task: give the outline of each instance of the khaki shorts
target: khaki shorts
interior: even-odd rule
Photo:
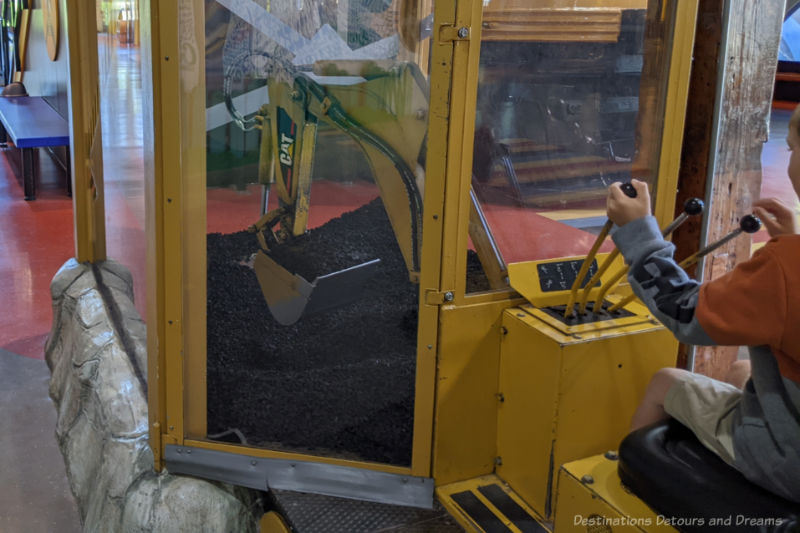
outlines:
[[[721,457],[727,463],[733,465],[735,457],[732,439],[732,424],[735,412],[741,398],[742,391],[733,385],[710,378],[701,374],[687,373],[684,377],[671,386],[665,397],[664,406],[666,412],[693,431],[701,443]]]

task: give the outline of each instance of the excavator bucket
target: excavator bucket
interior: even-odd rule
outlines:
[[[300,275],[290,273],[262,251],[258,251],[254,261],[254,270],[271,313],[278,323],[291,326],[303,316],[348,304],[360,298],[365,284],[377,271],[381,259],[376,259],[342,270],[318,277],[313,282],[309,282]]]
[[[382,109],[370,110],[377,124],[388,124],[387,131],[373,132],[350,116],[335,95],[336,87],[324,87],[310,78],[297,75],[292,84],[274,80],[269,82],[269,104],[261,107],[257,128],[262,131],[260,154],[260,180],[267,190],[274,184],[278,198],[278,208],[266,212],[267,201],[263,202],[261,218],[250,228],[257,236],[262,249],[256,253],[253,266],[266,301],[274,318],[282,325],[292,325],[303,316],[350,303],[360,297],[365,283],[374,275],[380,263],[378,259],[318,277],[312,283],[280,265],[265,252],[275,243],[284,243],[307,232],[312,179],[312,171],[318,122],[322,120],[350,136],[366,150],[379,185],[402,252],[410,271],[418,272],[419,246],[421,239],[421,196],[412,167],[392,146],[402,140],[398,134],[401,129],[390,113]],[[415,77],[405,69],[400,72],[416,99],[424,99]],[[417,125],[418,119],[414,119],[420,144],[424,135],[424,126]],[[386,132],[393,134],[391,142],[384,139]],[[389,83],[379,77],[372,84]],[[352,86],[344,94],[352,98]],[[362,93],[367,94],[364,87],[359,86]],[[386,201],[386,196],[397,200]],[[380,86],[374,92],[381,93]]]

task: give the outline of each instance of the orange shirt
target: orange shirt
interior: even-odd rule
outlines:
[[[696,318],[707,334],[717,343],[723,345],[744,345],[749,346],[768,345],[776,358],[782,375],[800,384],[800,235],[784,235],[772,239],[749,260],[736,266],[732,271],[715,280],[702,284],[696,311]]]

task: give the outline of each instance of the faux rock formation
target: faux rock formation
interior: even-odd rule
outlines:
[[[80,264],[72,258],[61,268],[51,283],[54,319],[46,350],[46,360],[51,372],[50,394],[58,410],[56,435],[66,466],[68,479],[86,532],[215,531],[256,532],[263,509],[263,494],[257,491],[188,477],[155,472],[153,454],[148,441],[146,362],[146,329],[133,304],[132,278],[127,268],[111,261],[95,264]]]

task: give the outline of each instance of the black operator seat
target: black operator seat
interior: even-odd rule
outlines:
[[[671,419],[631,432],[620,445],[618,472],[623,484],[678,530],[687,532],[728,531],[748,531],[776,533],[800,532],[800,504],[784,499],[755,485],[701,444],[690,430],[675,420]]]

